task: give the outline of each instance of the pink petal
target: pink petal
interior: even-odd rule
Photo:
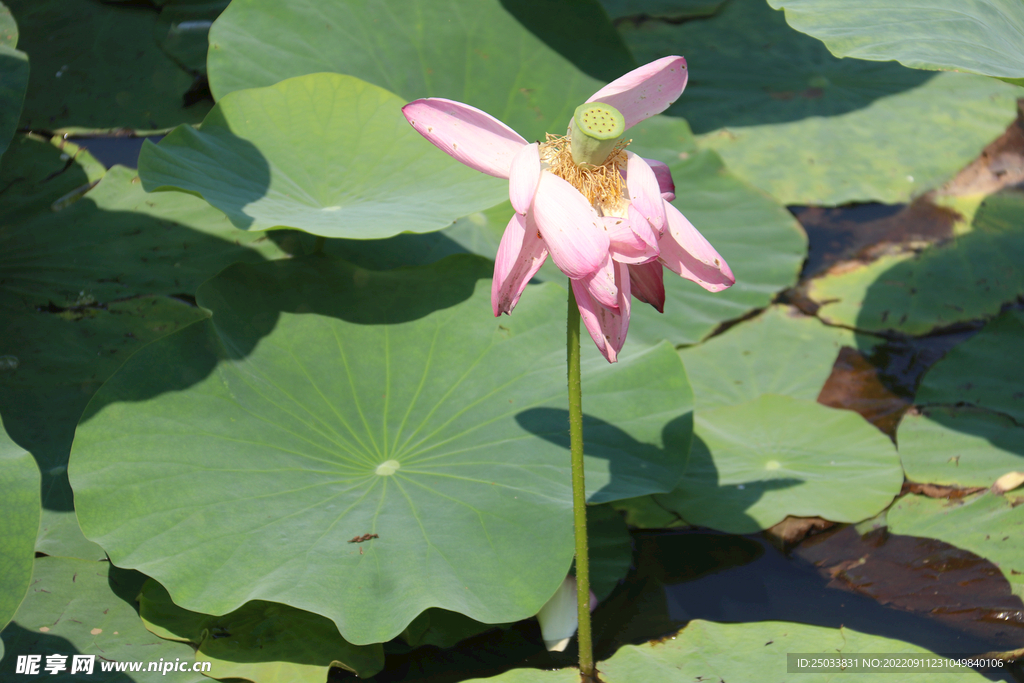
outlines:
[[[660,313],[664,313],[665,292],[663,278],[663,266],[659,261],[629,266],[630,283],[633,296],[642,302],[650,304]]]
[[[632,264],[645,263],[656,259],[659,254],[656,237],[643,217],[630,205],[628,209],[630,217],[605,216],[601,219],[608,233],[610,241],[610,250],[615,260],[623,263]],[[633,226],[640,226],[639,233]],[[645,237],[649,237],[651,242],[646,241]]]
[[[668,219],[668,228],[659,243],[661,252],[659,260],[672,271],[712,292],[722,291],[734,284],[735,280],[729,267],[717,252],[710,244],[674,206],[665,202],[665,207]]]
[[[633,153],[627,151],[626,181],[631,203],[647,220],[652,228],[660,234],[664,232],[665,218],[665,203],[661,196],[661,191],[658,180],[654,172],[644,159]]]
[[[527,141],[510,128],[485,112],[465,104],[441,98],[428,98],[414,101],[404,106],[402,111],[409,123],[422,135],[434,145],[460,162],[476,170],[499,178],[508,179],[512,159]]]
[[[606,254],[605,261],[599,269],[581,279],[582,283],[586,286],[593,299],[598,303],[614,310],[618,310],[618,288],[615,282],[615,268],[610,254]]]
[[[538,143],[532,143],[521,148],[513,158],[510,168],[509,179],[510,183],[509,188],[510,199],[513,206],[518,213],[525,215],[532,203],[539,181],[541,173],[541,165]]]
[[[627,212],[630,219],[630,228],[639,240],[650,246],[656,253],[658,250],[659,236],[653,231],[650,223],[631,202],[628,207]]]
[[[662,112],[681,95],[687,83],[688,75],[685,58],[677,56],[670,56],[657,60],[632,71],[605,86],[591,97],[587,102],[604,102],[618,109],[625,119],[625,125],[627,129],[648,118]]]
[[[543,264],[547,256],[547,249],[535,226],[531,230],[529,220],[516,212],[511,218],[503,234],[496,257],[491,296],[494,315],[498,316],[504,313],[510,313],[516,305],[527,284]]]
[[[564,180],[547,172],[542,172],[535,197],[531,214],[556,265],[570,278],[578,279],[590,274],[601,267],[609,250],[609,239],[593,207],[574,187]]]
[[[630,311],[630,282],[627,265],[615,263],[616,281],[619,291],[619,312],[614,311],[601,305],[594,300],[585,284],[578,280],[570,280],[581,315],[582,320],[598,349],[609,362],[616,362],[618,353],[623,346],[628,330]]]
[[[675,200],[675,185],[668,165],[658,160],[644,159],[653,171],[657,179],[662,198],[669,202]]]

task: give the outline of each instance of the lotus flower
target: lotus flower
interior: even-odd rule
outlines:
[[[411,125],[434,145],[468,167],[509,181],[509,196],[515,212],[505,230],[497,252],[492,289],[492,306],[495,317],[512,311],[529,281],[550,255],[558,268],[570,278],[584,325],[608,362],[615,362],[625,340],[629,324],[631,295],[663,312],[664,301],[663,266],[715,293],[733,285],[735,279],[725,261],[670,201],[674,199],[674,186],[667,165],[631,153],[621,135],[624,130],[663,111],[680,96],[687,82],[686,61],[681,57],[666,57],[640,67],[602,88],[577,109],[566,136],[547,135],[547,141],[530,143],[500,121],[472,106],[441,98],[420,99],[406,105],[402,111]]]

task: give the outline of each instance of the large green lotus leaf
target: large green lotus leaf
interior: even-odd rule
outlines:
[[[649,681],[668,683],[755,681],[766,683],[827,683],[846,679],[842,673],[787,673],[787,653],[812,653],[821,657],[835,658],[862,653],[887,653],[926,656],[935,656],[927,650],[911,643],[859,632],[846,628],[834,629],[789,622],[767,622],[727,624],[693,620],[673,638],[646,644],[624,646],[612,657],[598,666],[606,683],[639,683]],[[957,667],[950,672],[942,671],[941,681],[981,683],[988,680],[982,673]],[[860,669],[849,678],[868,683],[886,683],[902,677],[890,671],[878,672]]]
[[[194,76],[180,67],[161,50],[153,37],[159,13],[135,7],[124,7],[92,0],[6,0],[21,28],[20,47],[31,57],[32,71],[20,123],[20,127],[38,130],[62,130],[132,128],[139,131],[165,129],[181,123],[199,123],[210,107],[207,101],[186,106],[184,95],[193,85]]]
[[[787,306],[772,306],[756,317],[733,326],[725,333],[698,345],[682,349],[680,353],[692,384],[698,409],[703,410],[744,403],[768,393],[815,401],[831,371],[842,346],[858,347],[856,336],[850,330],[824,325],[816,318],[804,315],[794,308]]]
[[[1001,476],[1012,471],[1024,471],[1024,428],[1006,416],[979,409],[933,406],[904,416],[900,423],[897,436],[902,463],[908,479],[915,482],[963,487],[990,486]]]
[[[513,669],[494,677],[467,679],[462,683],[578,683],[581,679],[579,670],[575,668],[565,668],[554,670],[522,669]]]
[[[159,19],[155,26],[155,38],[158,44],[171,59],[186,71],[197,74],[205,74],[208,48],[208,35],[211,24],[229,4],[229,0],[197,0],[193,2],[168,3],[161,9]]]
[[[241,678],[262,683],[321,683],[326,680],[330,666],[338,666],[357,673],[360,678],[368,678],[383,669],[383,650],[381,645],[355,646],[343,640],[333,622],[321,616],[272,602],[253,601],[224,616],[212,616],[189,611],[174,604],[166,590],[150,578],[143,586],[138,597],[141,618],[149,630],[162,638],[190,642],[197,648],[196,660],[211,662],[210,676],[220,679]]]
[[[273,0],[234,1],[210,30],[209,76],[211,88],[218,100],[234,90],[268,86],[291,77],[320,72],[334,72],[355,76],[411,100],[422,97],[443,97],[468,103],[504,121],[528,140],[543,139],[546,131],[562,134],[576,107],[600,88],[601,82],[587,75],[542,40],[560,41],[557,47],[609,81],[634,66],[626,50],[601,50],[595,54],[591,34],[607,35],[607,18],[595,2],[577,2],[568,10],[565,3],[486,0],[379,0],[325,3],[315,0],[300,0],[282,4]],[[565,26],[580,26],[580,21],[552,21],[553,14],[578,10],[587,17],[584,30],[565,30]],[[528,30],[513,14],[548,14],[548,25]]]
[[[82,530],[122,565],[146,570],[186,609],[221,615],[252,599],[270,599],[334,619],[346,640],[358,644],[386,641],[400,632],[425,608],[442,607],[487,623],[509,622],[535,614],[566,575],[573,552],[563,368],[565,290],[550,283],[532,289],[510,317],[495,321],[489,309],[489,261],[457,256],[428,267],[374,273],[326,258],[313,257],[254,266],[234,265],[200,288],[196,299],[214,316],[140,350],[98,392],[77,430],[70,470]],[[588,350],[584,374],[588,481],[591,503],[671,489],[686,465],[692,397],[678,354],[663,344],[610,365],[594,350]]]
[[[733,326],[726,332],[703,343],[682,349],[680,353],[692,384],[698,409],[703,410],[741,404],[767,394],[777,394],[810,401],[816,399],[831,372],[841,346],[864,347],[872,342],[842,328],[828,326],[787,306],[772,306],[756,317]],[[639,528],[667,528],[685,525],[673,504],[666,502],[666,497],[647,496],[613,503],[614,507],[624,512],[628,523]]]
[[[1018,492],[1011,491],[1003,496],[987,492],[956,501],[950,501],[911,494],[904,496],[888,511],[886,519],[890,531],[897,534],[937,539],[974,553],[996,564],[1010,583],[1014,593],[1024,598],[1024,582],[1020,579],[1024,571],[1024,506]]]
[[[40,522],[40,477],[38,468],[30,454],[11,440],[0,421],[0,488],[3,492],[0,502],[0,517],[3,521],[3,528],[0,532],[0,630],[4,627],[14,615],[26,594],[31,580],[36,538],[38,534]],[[0,356],[0,374],[9,370],[10,356]]]
[[[638,66],[599,0],[500,0],[501,7],[519,22],[521,27],[541,40],[544,44],[585,73],[600,80],[611,81]],[[465,4],[452,5],[454,10],[466,13]],[[580,27],[584,30],[566,30],[567,26]]]
[[[970,226],[948,241],[927,247],[919,252],[883,256],[874,262],[841,273],[811,280],[807,294],[821,305],[818,314],[824,321],[868,331],[889,331],[918,335],[958,323],[996,315],[1003,305],[1024,295],[1024,192],[1008,190],[988,197],[979,208]]]
[[[3,158],[4,166],[0,171],[0,182],[6,189],[3,194],[4,200],[0,205],[0,225],[4,226],[1,235],[12,229],[10,225],[31,218],[36,214],[52,212],[54,205],[61,207],[71,203],[105,174],[106,168],[86,150],[59,137],[51,140],[32,134],[15,137]]]
[[[666,338],[675,345],[697,343],[712,333],[721,322],[739,318],[757,308],[767,306],[778,292],[796,283],[806,252],[808,238],[789,212],[770,198],[737,178],[723,167],[721,159],[714,152],[703,152],[670,164],[676,186],[675,205],[714,246],[730,266],[736,276],[736,284],[726,291],[712,294],[666,270],[664,274],[666,298],[664,315],[638,302],[633,304],[628,343],[647,346]]]
[[[686,92],[668,112],[685,116],[699,136],[699,144],[718,150],[731,170],[786,204],[839,204],[854,201],[902,202],[942,182],[968,163],[1015,118],[1015,87],[969,74],[930,74],[897,65],[832,57],[822,43],[787,26],[782,13],[773,11],[761,0],[732,0],[715,16],[676,25],[652,21],[618,27],[640,63],[668,54],[685,54],[691,74]]]
[[[0,3],[0,155],[7,149],[17,127],[29,79],[29,67],[27,54],[16,49],[18,38],[17,26],[9,10],[4,4]]]
[[[1024,395],[1020,390],[1024,377],[1020,370],[1019,351],[1024,341],[1024,316],[1018,311],[1007,311],[988,324],[975,336],[951,349],[922,379],[915,400],[923,409],[904,418],[900,425],[898,434],[901,456],[908,478],[914,481],[966,487],[989,486],[1003,474],[1024,469]]]
[[[577,683],[581,680],[579,670],[575,668],[565,668],[554,670],[522,669],[513,669],[494,677],[467,679],[462,683]]]
[[[1009,416],[1024,426],[1024,365],[1020,361],[1020,353],[1024,345],[1024,311],[1007,311],[988,324],[977,335],[953,348],[922,378],[915,400],[920,405],[940,403],[966,403]]]
[[[836,673],[787,673],[788,653],[799,653],[836,658],[864,653],[933,656],[929,651],[911,643],[863,633],[846,628],[833,629],[790,622],[767,622],[722,624],[695,619],[673,637],[639,645],[625,645],[609,659],[598,663],[597,667],[604,683],[675,683],[753,681],[768,683],[831,683],[844,677]],[[580,671],[571,667],[554,671],[515,669],[488,679],[470,679],[464,683],[577,683]],[[941,680],[953,683],[982,683],[988,679],[977,671],[957,667],[948,672],[943,670]],[[887,683],[895,679],[892,671],[876,672],[858,670],[855,679],[869,683]]]
[[[402,114],[404,99],[352,76],[322,73],[290,79],[269,87],[230,93],[220,100],[199,129],[181,125],[157,145],[147,141],[140,154],[139,167],[145,190],[179,189],[199,195],[226,214],[237,227],[251,231],[289,226],[322,236],[364,239],[386,237],[404,232],[426,232],[442,228],[463,215],[490,207],[508,196],[507,182],[472,170],[439,151],[412,128]]]
[[[225,266],[236,261],[260,261],[285,255],[277,244],[260,235],[240,232],[220,213],[198,198],[182,193],[145,194],[133,170],[118,166],[111,169],[84,197],[58,211],[43,209],[16,223],[0,225],[0,265],[5,275],[0,284],[0,308],[22,311],[52,303],[57,307],[83,306],[123,299],[141,293],[191,295],[199,284]]]
[[[0,413],[12,438],[35,456],[43,477],[43,518],[37,551],[100,560],[104,552],[83,537],[75,517],[65,470],[76,423],[93,392],[136,348],[204,316],[202,311],[184,302],[149,293],[191,295],[199,284],[230,263],[288,256],[275,242],[235,230],[223,215],[201,200],[182,193],[147,195],[131,171],[117,166],[103,177],[101,165],[74,145],[29,136],[16,138],[5,157],[0,186],[7,188],[0,209],[0,356],[11,356],[16,366],[0,373]],[[102,181],[73,204],[68,198],[80,195],[102,177]]]
[[[696,418],[694,443],[689,465],[681,484],[669,494],[654,497],[658,502],[692,524],[739,534],[770,528],[788,516],[820,517],[837,522],[857,522],[881,512],[900,491],[904,476],[895,448],[887,437],[854,412],[829,408],[810,400],[767,394],[747,403],[701,411]]]
[[[176,683],[199,683],[210,680],[196,671],[175,672],[145,671],[149,664],[179,663],[191,668],[195,655],[187,644],[162,639],[148,632],[136,612],[135,600],[146,577],[136,572],[121,570],[109,563],[57,557],[39,557],[35,561],[32,585],[13,621],[2,633],[5,654],[0,666],[4,672],[14,672],[16,655],[39,654],[43,656],[38,675],[14,675],[14,681],[93,681],[97,683],[151,683],[172,681]],[[73,655],[94,655],[94,673],[70,675]],[[54,675],[44,670],[49,655],[65,655],[67,669]],[[138,672],[103,671],[104,665],[111,667],[141,661],[143,670]]]
[[[647,16],[667,19],[675,21],[713,15],[721,6],[725,0],[600,0],[602,4],[612,19],[627,17]]]
[[[834,55],[874,61],[896,60],[907,66],[921,69],[963,71],[1024,82],[1024,6],[1017,0],[929,0],[903,6],[882,0],[850,3],[839,0],[767,0],[772,7],[785,10],[786,19],[794,28],[822,40]]]

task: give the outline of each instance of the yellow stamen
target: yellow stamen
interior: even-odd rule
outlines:
[[[568,182],[583,194],[592,205],[599,210],[605,206],[611,207],[620,205],[623,199],[624,184],[619,169],[627,164],[625,149],[632,140],[621,140],[601,165],[577,165],[572,157],[571,142],[568,137],[548,134],[546,141],[540,145],[540,156],[542,161],[547,164],[547,170]]]

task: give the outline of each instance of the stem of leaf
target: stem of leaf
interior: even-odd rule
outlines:
[[[313,249],[313,253],[322,253],[324,247],[326,242],[326,238],[322,236],[318,236]]]
[[[591,630],[589,566],[583,450],[581,371],[580,364],[580,314],[570,279],[569,285],[567,319],[567,357],[571,460],[576,560],[579,664],[583,682],[593,681],[594,671]]]

